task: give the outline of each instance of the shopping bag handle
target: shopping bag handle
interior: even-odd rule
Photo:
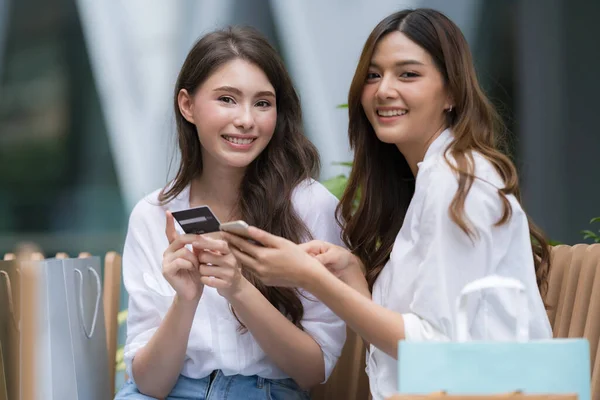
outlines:
[[[12,287],[10,277],[6,271],[0,271],[0,275],[4,276],[6,284],[8,301],[9,312],[14,325],[17,332],[20,332],[20,326],[19,322],[16,317],[16,312],[15,314],[12,292]]]
[[[517,293],[514,304],[516,307],[516,337],[517,341],[522,342],[528,341],[529,337],[528,321],[529,313],[528,303],[526,295],[525,286],[518,280],[513,278],[503,277],[496,275],[491,275],[484,278],[476,280],[468,284],[463,288],[458,297],[456,303],[456,340],[459,342],[464,342],[470,339],[468,331],[467,314],[467,303],[466,299],[468,294],[494,288],[514,289]]]
[[[92,273],[96,280],[97,293],[96,298],[95,309],[92,321],[91,328],[89,333],[85,325],[84,316],[83,293],[83,274],[79,269],[75,269],[75,273],[76,272],[79,279],[79,320],[82,327],[87,338],[90,339],[93,335],[95,330],[97,318],[99,311],[99,307],[101,295],[101,283],[100,278],[98,274],[92,267],[88,267],[87,270]]]

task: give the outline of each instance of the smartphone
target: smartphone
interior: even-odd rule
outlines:
[[[220,230],[230,233],[234,234],[243,238],[256,245],[263,246],[262,244],[256,241],[251,238],[248,232],[249,225],[245,221],[239,220],[237,221],[233,221],[220,224]]]
[[[173,216],[186,234],[204,234],[219,231],[220,223],[218,219],[207,205],[194,208],[172,212]]]

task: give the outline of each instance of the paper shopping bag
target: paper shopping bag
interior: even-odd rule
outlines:
[[[103,400],[111,398],[108,371],[108,359],[102,297],[102,283],[100,277],[101,270],[99,256],[80,259],[67,259],[63,260],[66,287],[67,305],[69,316],[69,327],[71,333],[75,366],[75,379],[77,383],[78,400]]]
[[[7,399],[20,400],[26,393],[35,393],[35,398],[47,400],[57,399],[77,399],[71,335],[70,334],[63,265],[61,260],[25,261],[0,261],[0,337],[0,341]],[[24,312],[36,319],[34,330],[25,331],[22,318]],[[36,276],[26,290],[22,288],[24,268],[27,268],[28,276]],[[23,358],[27,350],[31,350],[32,360],[25,365]],[[22,309],[25,302],[32,307],[26,310]],[[25,344],[23,340],[25,336],[31,340]],[[2,399],[2,386],[0,382],[0,399]]]
[[[402,394],[424,394],[441,391],[451,394],[500,394],[518,391],[527,394],[577,394],[580,400],[590,400],[590,370],[589,343],[584,339],[556,339],[528,341],[527,301],[523,284],[512,279],[492,276],[474,282],[466,286],[461,293],[457,302],[456,334],[457,342],[420,342],[400,341],[398,352],[398,391]],[[518,290],[517,341],[468,341],[465,303],[464,298],[467,294],[489,288],[510,288]]]
[[[0,375],[0,400],[4,390],[6,398],[11,399],[20,399],[20,365],[19,361],[20,349],[20,325],[19,321],[20,315],[20,278],[19,265],[17,261],[13,260],[9,261],[0,261],[0,340],[3,375]]]
[[[0,400],[8,400],[8,396],[6,384],[6,376],[4,368],[3,354],[2,349],[2,344],[0,341]]]
[[[65,276],[63,260],[57,259],[48,259],[37,263],[39,280],[37,280],[38,290],[37,311],[37,329],[35,337],[37,373],[36,392],[39,398],[58,400],[63,399],[83,399],[77,396],[76,374],[72,341],[72,335],[69,327],[71,318],[69,314]]]
[[[516,393],[493,395],[449,395],[437,393],[426,395],[395,395],[385,400],[435,400],[433,399],[442,400],[577,400],[577,395],[575,394],[551,395],[528,395],[520,393]]]
[[[577,393],[580,400],[590,400],[589,344],[585,339],[553,339],[545,341],[535,341],[522,343],[498,342],[468,342],[464,343],[438,342],[401,343],[399,350],[399,393],[427,393],[439,390],[444,390],[454,394],[491,394],[519,390],[529,394],[560,394]]]

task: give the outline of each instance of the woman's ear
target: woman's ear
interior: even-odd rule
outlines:
[[[444,104],[444,111],[448,112],[455,108],[455,104],[454,100],[450,94],[449,94],[446,96],[446,100]]]
[[[178,94],[178,104],[180,112],[185,119],[190,123],[195,124],[193,113],[193,98],[186,89],[181,89]]]

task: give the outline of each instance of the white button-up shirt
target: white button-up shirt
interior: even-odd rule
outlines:
[[[373,301],[402,315],[404,320],[406,341],[454,340],[455,324],[455,303],[458,295],[467,283],[494,274],[517,279],[526,286],[529,308],[529,334],[532,339],[550,338],[552,333],[543,302],[537,287],[527,217],[514,196],[507,196],[512,208],[512,216],[508,222],[499,226],[493,226],[501,218],[503,207],[497,189],[504,186],[503,181],[490,162],[478,154],[474,155],[476,177],[466,199],[464,210],[469,222],[479,235],[473,242],[450,218],[449,206],[458,188],[457,178],[444,158],[444,152],[453,137],[447,129],[431,144],[418,168],[414,195],[401,228],[396,238],[389,260],[375,282],[372,295]],[[468,297],[469,334],[474,339],[504,340],[515,337],[515,311],[510,298],[513,293],[495,290]],[[373,400],[382,400],[397,391],[398,361],[371,345],[367,360],[367,368]]]
[[[131,367],[133,358],[138,350],[146,345],[161,323],[173,301],[175,292],[162,275],[162,263],[163,253],[168,246],[168,241],[165,235],[166,210],[176,211],[189,208],[189,186],[166,206],[159,206],[157,190],[137,204],[131,214],[123,255],[124,284],[129,294],[129,303],[127,325],[127,337],[124,354],[128,375],[133,378]],[[205,287],[195,315],[190,334],[182,374],[191,378],[203,378],[219,368],[226,375],[256,375],[271,379],[279,379],[289,377],[273,363],[257,343],[249,331],[242,333],[226,299],[219,295],[215,288]],[[322,184],[311,180],[301,184],[294,191],[292,201],[296,211],[315,239],[341,244],[340,230],[335,218],[336,199]],[[310,294],[300,291],[309,299],[300,296],[304,309],[304,316],[301,322],[304,329],[320,346],[323,354],[327,380],[335,365],[345,341],[346,333],[345,324],[323,304]],[[176,223],[179,233],[183,232]]]

